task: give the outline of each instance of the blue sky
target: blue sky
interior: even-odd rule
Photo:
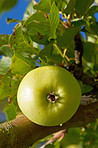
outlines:
[[[27,7],[30,2],[30,0],[18,0],[17,5],[15,6],[10,10],[3,13],[0,18],[0,34],[12,34],[13,31],[12,31],[15,25],[15,23],[13,23],[7,24],[6,22],[6,18],[15,18],[21,20],[22,20],[23,16],[24,13]]]

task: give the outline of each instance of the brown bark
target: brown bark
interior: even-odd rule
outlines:
[[[75,37],[74,39],[75,43],[75,62],[78,66],[82,68],[82,59],[83,51],[83,47],[80,34],[79,32]]]
[[[98,100],[97,102],[98,97],[98,93],[96,90],[95,92],[87,94],[87,95],[82,96],[81,103],[77,111],[73,117],[68,121],[61,126],[47,127],[41,126],[34,123],[29,120],[23,115],[21,115],[15,119],[11,121],[3,123],[0,126],[0,148],[26,148],[31,145],[38,140],[48,135],[58,131],[60,130],[67,129],[71,127],[75,127],[86,126],[87,124],[96,120],[97,117],[98,119]]]

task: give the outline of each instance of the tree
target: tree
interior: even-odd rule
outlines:
[[[79,141],[83,147],[97,147],[97,136],[98,127],[97,129],[98,107],[98,59],[98,55],[97,51],[98,47],[98,23],[95,17],[95,13],[98,12],[98,8],[97,1],[91,0],[42,0],[38,3],[36,3],[32,0],[25,13],[23,20],[7,19],[8,23],[14,22],[18,22],[15,27],[12,35],[0,35],[0,55],[4,55],[0,61],[0,103],[4,102],[6,98],[9,104],[5,107],[5,111],[7,116],[7,122],[0,124],[0,148],[7,147],[7,148],[16,147],[24,148],[30,146],[38,140],[43,138],[43,140],[35,144],[36,148],[40,143],[43,144],[43,148],[49,144],[53,143],[55,148],[56,146],[60,147],[60,142],[63,138],[65,133],[65,140],[68,132],[73,128],[70,135],[73,135],[72,131],[76,130],[78,137],[80,137]],[[20,114],[20,110],[17,104],[17,90],[20,83],[23,77],[31,70],[37,67],[46,65],[53,65],[60,66],[66,69],[71,72],[78,81],[81,87],[82,95],[81,103],[77,112],[71,119],[61,126],[49,127],[45,127],[37,125],[30,121],[22,114]],[[1,0],[2,6],[1,12],[7,9],[5,3]],[[44,138],[50,134],[53,134],[47,138]],[[63,140],[62,145],[63,147],[64,142]],[[77,129],[72,127],[78,127]],[[15,2],[11,7],[17,2]]]

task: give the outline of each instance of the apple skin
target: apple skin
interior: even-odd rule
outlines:
[[[17,94],[17,99],[19,106],[21,110],[27,118],[28,118],[35,123],[44,126],[53,126],[60,125],[64,123],[68,120],[74,115],[78,108],[80,103],[81,97],[81,90],[79,85],[77,81],[73,76],[73,75],[63,68],[56,66],[44,66],[35,69],[26,74],[26,75],[22,80],[19,86]],[[53,102],[47,99],[47,96],[53,92],[54,92],[56,96],[59,96],[59,98]]]
[[[72,144],[66,147],[67,148],[82,148],[82,146],[74,144]]]

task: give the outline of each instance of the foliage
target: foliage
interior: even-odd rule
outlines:
[[[63,147],[61,148],[65,147],[64,148],[72,145],[74,146],[70,148],[97,148],[98,144],[98,140],[97,142],[98,136],[98,120],[97,120],[94,122],[89,124],[85,127],[75,128],[71,128],[65,133],[65,137],[63,134],[63,133],[59,135],[57,132],[58,136],[58,138],[54,140],[54,135],[49,135],[49,136],[39,140],[40,141],[38,141],[32,146],[29,148],[36,148],[38,147],[45,148],[43,147],[48,148],[58,148]],[[78,147],[74,147],[75,144]]]
[[[38,4],[35,4],[33,0],[32,1],[27,8],[26,13],[25,11],[23,20],[18,23],[17,24],[14,29],[13,34],[9,35],[0,35],[0,55],[4,55],[0,61],[0,101],[5,100],[3,99],[8,98],[9,105],[6,109],[6,113],[9,120],[14,119],[19,112],[19,109],[16,100],[17,94],[17,90],[20,82],[25,75],[31,70],[38,66],[51,65],[55,65],[62,66],[68,69],[71,64],[75,62],[74,52],[75,46],[74,37],[79,33],[81,34],[81,38],[83,46],[83,54],[82,59],[83,71],[87,74],[94,77],[98,72],[98,22],[96,21],[95,14],[98,10],[98,5],[92,0],[50,0],[40,0]],[[80,138],[84,147],[88,147],[87,142],[88,134],[92,134],[89,132],[94,132],[93,128],[96,125],[91,124],[90,128],[86,129]],[[5,3],[5,0],[0,0],[0,13],[6,10],[8,10],[16,4],[17,0],[11,1],[11,4],[9,1]],[[91,86],[85,85],[81,82],[79,82],[82,90],[83,94],[92,90],[93,89]],[[78,128],[75,133],[79,136],[81,128]],[[19,22],[18,20],[13,19],[8,22],[14,22],[14,21]],[[57,141],[55,148],[60,147]],[[83,34],[86,34],[84,39]],[[71,129],[74,130],[76,129]],[[96,139],[96,135],[95,136]]]
[[[0,0],[0,13],[4,11],[8,11],[10,9],[14,6],[16,5],[17,1],[17,0],[12,1],[14,0],[5,1],[7,0]]]

